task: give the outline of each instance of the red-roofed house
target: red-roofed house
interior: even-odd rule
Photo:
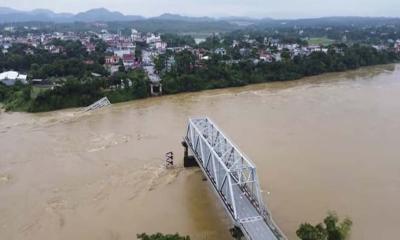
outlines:
[[[112,56],[106,56],[105,59],[105,64],[108,65],[115,65],[119,63],[120,58],[118,56],[114,55]]]
[[[131,68],[133,67],[135,62],[135,58],[133,54],[124,54],[122,59],[123,61],[124,67],[127,68]]]

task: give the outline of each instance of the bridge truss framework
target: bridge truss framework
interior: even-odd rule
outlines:
[[[184,140],[194,156],[198,164],[207,177],[235,225],[240,228],[245,237],[250,240],[263,239],[272,239],[280,240],[286,238],[274,222],[263,200],[255,165],[239,150],[209,118],[205,117],[189,119],[186,133]]]

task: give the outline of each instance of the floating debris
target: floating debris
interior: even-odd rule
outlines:
[[[9,175],[0,175],[0,184],[9,182],[11,178]]]

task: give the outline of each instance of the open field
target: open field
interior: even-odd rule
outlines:
[[[310,38],[308,41],[309,45],[329,45],[335,42],[334,40],[324,37],[320,38]]]

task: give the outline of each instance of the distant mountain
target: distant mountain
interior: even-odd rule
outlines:
[[[79,21],[88,22],[103,21],[107,22],[114,21],[125,21],[142,20],[145,18],[141,16],[129,15],[123,15],[122,13],[115,11],[110,11],[104,8],[96,8],[98,9],[93,9],[85,12],[79,13],[75,15],[74,20]]]
[[[234,16],[230,16],[228,17],[223,17],[218,19],[225,21],[226,21],[230,23],[235,24],[239,26],[249,26],[257,23],[261,20],[255,18],[247,17],[240,17]]]
[[[30,21],[57,22],[65,22],[72,21],[72,19],[74,15],[73,14],[63,13],[55,13],[49,10],[45,9],[37,9],[30,11],[21,11],[10,8],[0,8],[0,22],[26,22]]]
[[[213,18],[211,17],[194,17],[184,16],[176,14],[166,13],[156,17],[147,18],[136,15],[125,15],[119,12],[110,10],[103,8],[98,8],[79,13],[75,15],[68,13],[56,13],[47,9],[37,9],[30,11],[22,11],[0,6],[0,23],[13,22],[29,22],[33,21],[48,22],[54,22],[58,23],[63,22],[95,22],[132,21],[144,20],[161,21],[179,21],[195,23],[228,22],[228,23],[241,26],[250,25],[255,23],[259,20],[246,17]]]
[[[73,18],[74,15],[69,13],[56,13],[50,10],[46,9],[36,9],[27,13],[36,16],[36,18],[40,18],[42,17],[50,19],[52,19],[55,21],[65,21],[70,19]]]
[[[166,13],[161,15],[160,16],[151,18],[152,19],[158,20],[177,21],[196,22],[208,22],[215,21],[216,19],[208,17],[191,17],[174,14]]]
[[[101,8],[92,9],[87,11],[76,14],[66,13],[56,13],[47,9],[37,9],[30,11],[23,11],[5,7],[0,7],[0,23],[33,22],[52,22],[57,23],[80,22],[120,22],[135,21],[143,25],[159,26],[155,29],[161,31],[167,26],[175,25],[175,28],[182,28],[182,23],[187,23],[186,26],[196,26],[200,25],[204,28],[221,29],[230,30],[250,26],[263,28],[268,27],[307,27],[312,26],[316,27],[335,26],[375,26],[389,24],[400,24],[400,18],[368,17],[331,17],[300,19],[279,19],[265,18],[259,19],[248,17],[223,17],[219,18],[205,17],[192,17],[169,13],[163,14],[157,17],[147,18],[136,15],[125,15],[119,12]],[[156,25],[150,23],[157,23]]]
[[[18,12],[20,11],[11,8],[5,7],[0,7],[0,14],[9,14]]]
[[[56,13],[50,10],[44,9],[37,9],[30,11],[21,11],[10,8],[0,7],[0,23],[11,22],[27,22],[31,21],[52,22],[73,22],[77,21],[88,22],[105,21],[103,22],[116,21],[128,21],[141,20],[145,19],[144,17],[132,15],[123,15],[122,13],[110,11],[104,8],[93,9],[88,11],[79,13],[75,15],[68,13]]]

